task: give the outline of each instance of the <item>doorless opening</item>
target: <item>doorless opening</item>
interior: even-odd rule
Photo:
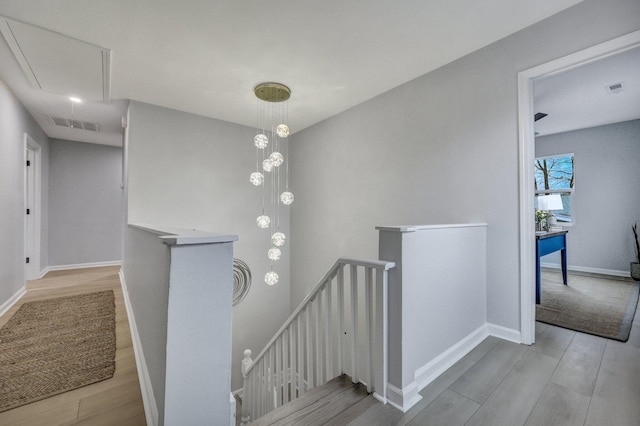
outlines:
[[[518,75],[519,159],[519,184],[520,258],[521,308],[521,335],[522,343],[531,344],[535,342],[535,232],[534,209],[534,169],[535,147],[533,124],[534,119],[533,96],[533,83],[535,79],[563,72],[636,47],[640,46],[640,30],[626,35],[521,72]]]

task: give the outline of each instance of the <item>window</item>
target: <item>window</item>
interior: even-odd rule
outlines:
[[[556,193],[561,195],[563,210],[553,212],[559,223],[565,225],[573,223],[572,198],[574,190],[575,181],[574,176],[574,154],[563,154],[563,155],[535,158],[535,192],[536,196],[543,195],[547,195]]]

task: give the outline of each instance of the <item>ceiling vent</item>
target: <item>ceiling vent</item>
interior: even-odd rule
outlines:
[[[612,84],[605,86],[605,88],[606,92],[610,94],[615,94],[620,93],[623,89],[623,82],[620,82]]]
[[[73,129],[91,131],[91,132],[100,133],[101,129],[100,123],[82,121],[74,119],[64,118],[46,115],[47,119],[52,125]]]

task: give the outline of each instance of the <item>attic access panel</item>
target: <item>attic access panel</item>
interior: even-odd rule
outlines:
[[[110,51],[101,47],[32,25],[0,16],[0,29],[17,60],[32,86],[47,92],[69,96],[76,96],[86,100],[97,102],[108,102],[110,98],[109,76],[110,64]]]

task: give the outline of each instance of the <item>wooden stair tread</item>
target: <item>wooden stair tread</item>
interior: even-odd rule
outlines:
[[[359,384],[353,384],[350,377],[342,375],[321,386],[309,390],[301,397],[251,422],[251,426],[259,426],[276,425],[280,426],[291,425],[305,425],[312,426],[325,424],[331,420],[332,425],[346,424],[361,414],[378,401],[369,395],[365,387]]]

